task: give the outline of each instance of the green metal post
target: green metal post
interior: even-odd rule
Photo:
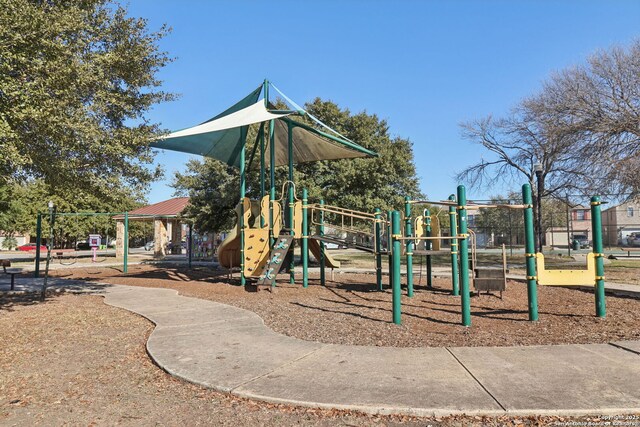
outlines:
[[[293,126],[292,122],[288,122],[288,178],[290,182],[288,194],[288,222],[287,226],[290,230],[292,236],[294,233],[294,190],[292,184],[294,180],[293,142]],[[290,284],[295,284],[295,252],[294,248],[295,248],[294,240],[292,240],[290,252],[291,261],[290,266]]]
[[[49,207],[49,236],[47,248],[47,256],[45,266],[45,274],[42,287],[40,299],[44,301],[46,297],[47,285],[49,269],[51,258],[51,253],[53,249],[54,239],[54,228],[56,216],[56,209],[58,208],[51,205]]]
[[[381,239],[381,210],[378,208],[376,208],[375,213],[375,236],[376,276],[376,280],[378,292],[383,290],[382,279],[382,270]]]
[[[270,247],[274,245],[276,236],[273,235],[274,226],[273,209],[273,204],[275,200],[275,149],[274,126],[274,120],[270,120],[269,125],[269,151],[270,179],[270,202],[269,207],[270,211],[269,220],[269,225]],[[265,86],[268,88],[268,85]]]
[[[262,123],[259,130],[260,136],[260,203],[262,202],[262,198],[265,196],[266,178],[265,153],[265,142],[264,123]],[[260,227],[264,227],[264,219],[263,215],[260,215]]]
[[[401,324],[401,288],[400,265],[401,245],[401,241],[396,238],[400,236],[401,229],[400,222],[400,213],[397,211],[393,211],[391,216],[392,228],[392,233],[391,237],[393,244],[393,280],[392,295],[393,317],[393,324]]]
[[[129,240],[129,223],[128,212],[124,212],[124,225],[123,248],[123,273],[128,273],[128,262]]]
[[[268,104],[269,100],[269,83],[267,79],[266,78],[263,82],[264,100],[265,106],[268,110],[269,106]]]
[[[325,287],[325,248],[323,240],[319,240],[320,254],[319,265],[320,263],[320,275],[321,285]],[[321,208],[319,211],[318,218],[319,222],[318,231],[319,236],[324,236],[325,229],[324,226],[324,211],[321,209],[324,205],[324,200],[322,199],[318,202]]]
[[[244,275],[244,269],[245,257],[244,253],[245,237],[244,210],[244,200],[246,193],[246,173],[245,166],[246,146],[245,142],[246,134],[245,128],[241,128],[241,133],[242,147],[240,153],[239,165],[240,169],[240,218],[238,219],[240,230],[240,286],[246,286],[246,279]]]
[[[457,296],[459,295],[459,285],[458,262],[458,241],[455,239],[451,239],[451,259],[452,281],[452,295]],[[450,206],[449,209],[450,231],[450,236],[453,237],[457,236],[458,232],[457,229],[457,225],[456,210],[454,206]],[[455,195],[449,195],[449,201],[455,201],[456,199]]]
[[[393,211],[389,210],[387,213],[387,247],[388,253],[389,283],[389,287],[393,290],[394,273],[393,268],[393,256],[392,258],[393,251],[392,230],[392,215]]]
[[[39,277],[40,269],[40,260],[41,252],[40,248],[41,244],[42,224],[42,214],[38,212],[37,216],[36,233],[36,249],[35,270],[34,277],[37,278]]]
[[[605,284],[605,279],[604,262],[602,230],[601,209],[601,198],[594,195],[591,199],[591,208],[593,239],[593,252],[595,256],[596,265],[595,292],[596,316],[602,318],[606,317]]]
[[[308,193],[306,187],[302,193],[302,231],[301,254],[303,270],[303,287],[306,288],[308,287],[308,237],[309,239],[308,220],[307,216],[308,214]]]
[[[406,257],[407,279],[407,296],[412,298],[414,293],[413,284],[413,241],[407,239],[406,244]],[[413,233],[412,234],[411,213],[411,208],[410,199],[407,195],[405,198],[405,237],[411,237]]]
[[[535,249],[535,244],[533,218],[533,204],[531,188],[529,184],[524,184],[522,187],[524,209],[525,235],[525,247],[526,267],[527,281],[528,303],[529,321],[538,321],[537,283]]]
[[[427,287],[431,289],[433,285],[432,280],[432,256],[429,254],[427,254],[426,259],[426,265]],[[423,213],[424,218],[425,222],[425,226],[426,236],[431,238],[431,218],[429,209],[425,209]],[[431,250],[433,246],[431,240],[426,240],[426,249]]]
[[[468,246],[468,236],[466,204],[466,190],[463,185],[459,185],[457,189],[458,208],[458,226],[459,232],[458,236],[462,238],[459,240],[460,254],[460,273],[461,295],[462,319],[462,325],[467,326],[471,326],[470,296],[469,281],[469,269]]]

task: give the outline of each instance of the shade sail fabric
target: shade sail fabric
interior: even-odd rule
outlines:
[[[355,150],[337,142],[332,141],[301,127],[294,126],[292,131],[293,137],[293,163],[297,164],[317,161],[322,160],[330,160],[365,157],[368,157],[375,154]],[[286,121],[282,120],[275,120],[275,150],[275,166],[288,165],[288,126]],[[267,145],[265,157],[268,163],[270,158],[270,149]]]
[[[350,141],[337,142],[323,136],[312,128],[292,121],[285,117],[293,112],[272,113],[267,110],[263,99],[259,99],[261,86],[245,98],[212,119],[193,127],[174,132],[162,139],[151,144],[151,147],[200,155],[217,159],[231,166],[240,167],[240,153],[245,142],[249,125],[275,120],[275,166],[288,165],[288,122],[293,124],[292,132],[293,140],[293,160],[295,164],[324,160],[376,156],[376,154]],[[268,145],[266,157],[269,160]]]
[[[261,87],[219,115],[199,125],[172,133],[163,139],[151,144],[151,147],[200,155],[215,158],[233,166],[239,167],[240,153],[249,125],[283,117],[287,114],[273,114],[268,112],[262,100],[258,100]]]

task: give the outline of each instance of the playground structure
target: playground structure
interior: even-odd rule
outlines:
[[[534,252],[533,216],[531,190],[529,184],[523,185],[523,205],[468,205],[464,186],[458,186],[457,196],[451,195],[446,202],[405,200],[403,228],[400,211],[360,212],[326,204],[321,200],[313,205],[309,203],[306,190],[302,189],[302,199],[297,199],[294,181],[294,164],[323,160],[377,156],[377,154],[358,145],[328,127],[300,107],[265,80],[262,85],[223,113],[200,125],[170,134],[165,139],[152,143],[153,147],[198,154],[218,159],[240,169],[240,203],[236,206],[237,224],[218,249],[218,260],[223,267],[240,270],[240,285],[276,287],[276,277],[283,267],[289,271],[289,283],[295,283],[295,267],[293,249],[298,241],[301,248],[302,286],[308,287],[308,258],[310,250],[320,263],[320,282],[325,285],[325,268],[338,268],[339,264],[327,253],[325,244],[332,243],[354,248],[374,254],[376,261],[376,289],[382,291],[382,256],[389,256],[389,284],[392,290],[392,322],[401,324],[401,256],[406,256],[406,286],[408,298],[414,295],[413,270],[413,256],[421,255],[427,258],[427,286],[431,287],[431,255],[448,252],[442,249],[441,241],[449,240],[452,277],[452,295],[460,295],[463,326],[471,326],[469,262],[474,259],[473,231],[468,228],[467,211],[468,207],[522,209],[525,221],[526,261],[529,321],[538,320],[537,285],[569,284],[595,285],[596,316],[605,317],[604,274],[600,220],[600,200],[596,197],[592,198],[593,243],[594,253],[586,271],[551,272],[544,269],[544,256]],[[260,125],[248,165],[259,150],[260,166],[260,200],[255,202],[246,197],[246,148],[249,125]],[[441,236],[439,222],[426,208],[422,215],[412,218],[411,206],[418,203],[447,207],[450,221],[449,236]],[[269,87],[275,88],[294,108],[290,110],[277,110],[269,101]],[[275,166],[288,166],[288,180],[283,185],[280,199],[276,199]],[[506,270],[503,263],[502,276],[482,278],[476,265],[477,279],[486,279],[487,286],[494,286],[497,278],[506,283]],[[323,130],[292,120],[290,116],[306,116]],[[269,192],[266,187],[268,167],[269,171]]]

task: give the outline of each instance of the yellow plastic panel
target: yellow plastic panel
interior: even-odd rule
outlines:
[[[431,236],[436,237],[441,237],[440,224],[439,219],[437,215],[431,215]],[[432,250],[436,250],[437,251],[441,250],[441,240],[439,239],[435,239],[437,240],[432,240]]]
[[[245,230],[244,251],[245,260],[244,265],[244,273],[246,277],[256,277],[260,275],[270,253],[269,242],[269,232],[268,227],[264,228],[253,228]]]
[[[414,234],[417,238],[416,240],[416,244],[417,244],[421,241],[420,237],[423,237],[425,234],[424,217],[422,216],[417,216],[415,220],[415,227]]]
[[[294,238],[298,239],[302,238],[302,201],[298,201],[294,203]]]
[[[545,262],[543,253],[536,253],[536,258],[538,281],[538,285],[551,286],[584,286],[595,285],[595,256],[592,252],[587,254],[587,268],[579,270],[549,270],[545,269]]]

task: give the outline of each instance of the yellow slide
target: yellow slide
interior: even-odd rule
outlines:
[[[240,234],[239,221],[236,221],[236,225],[229,233],[225,239],[218,248],[217,254],[218,256],[218,261],[221,266],[226,268],[239,267],[240,265]],[[248,221],[251,214],[251,201],[245,197],[243,201],[244,205],[245,221]],[[238,219],[240,216],[240,210],[241,206],[239,202],[235,209]]]
[[[320,242],[315,239],[309,238],[308,243],[309,249],[317,260],[319,261],[321,255]],[[332,268],[340,268],[340,262],[336,260],[329,255],[328,251],[325,250],[325,266]]]
[[[234,227],[227,236],[225,240],[222,242],[217,251],[218,261],[221,266],[226,268],[239,267],[240,265],[240,236],[237,231],[237,228]]]

